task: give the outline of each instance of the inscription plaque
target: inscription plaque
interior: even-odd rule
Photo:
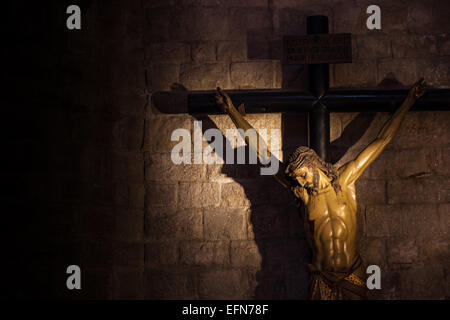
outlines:
[[[309,64],[332,63],[352,63],[351,37],[351,33],[343,33],[341,34],[323,34],[299,36],[283,36],[283,60],[284,64]]]

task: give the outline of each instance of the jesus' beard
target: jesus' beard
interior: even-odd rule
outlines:
[[[292,190],[294,194],[297,198],[302,198],[303,190],[307,190],[306,191],[308,194],[313,196],[318,194],[318,190],[319,191],[317,186],[313,186],[311,187],[306,185],[302,187],[301,185],[296,185]]]

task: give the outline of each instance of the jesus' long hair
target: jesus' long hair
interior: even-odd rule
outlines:
[[[315,169],[319,169],[323,171],[328,178],[330,178],[333,187],[336,193],[342,190],[338,182],[338,172],[332,163],[328,163],[323,160],[317,155],[315,151],[305,146],[301,146],[294,151],[289,158],[288,164],[286,168],[285,173],[288,177],[292,179],[295,175],[295,170],[303,166]],[[311,190],[308,191],[314,195],[318,193],[319,176],[316,170],[313,170],[313,182],[314,188]]]

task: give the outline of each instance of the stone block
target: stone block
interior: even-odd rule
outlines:
[[[182,2],[186,5],[205,6],[217,6],[222,8],[231,7],[243,7],[250,8],[259,7],[263,7],[267,6],[267,4],[266,0],[254,0],[249,2],[245,0],[185,0]]]
[[[238,207],[247,207],[251,205],[249,198],[246,194],[246,190],[242,184],[236,183],[227,183],[222,185],[221,198],[221,207],[227,208],[229,207],[233,208]]]
[[[405,265],[410,265],[416,263],[420,260],[419,252],[419,248],[416,243],[415,239],[394,238],[387,241],[387,258],[389,265],[394,265],[398,264]]]
[[[178,64],[172,63],[161,63],[159,64],[153,64],[148,67],[147,73],[148,89],[150,92],[161,91],[168,91],[173,83],[179,83],[179,73],[180,68]]]
[[[374,87],[377,82],[377,65],[375,61],[371,60],[358,60],[351,63],[339,64],[334,65],[334,74],[333,83],[331,83],[331,87]]]
[[[441,34],[436,36],[436,43],[437,41],[439,55],[443,56],[450,55],[450,35],[448,34]]]
[[[216,241],[212,242],[212,241],[207,242],[199,241],[190,241],[188,242],[184,242],[180,244],[180,262],[183,264],[210,267],[214,265],[223,266],[230,264],[229,242]]]
[[[196,183],[180,182],[178,190],[178,208],[198,208],[213,207],[218,206],[220,199],[220,185],[217,183]]]
[[[369,166],[369,176],[372,178],[382,179],[405,178],[423,175],[432,174],[439,170],[439,166],[441,159],[441,154],[438,149],[430,148],[420,148],[416,149],[404,149],[400,150],[396,149],[390,149],[384,150],[376,160]]]
[[[399,294],[402,290],[401,281],[401,277],[402,269],[399,270],[391,268],[382,268],[381,271],[381,282],[382,290],[369,290],[368,295],[369,299],[374,300],[392,300],[399,299]]]
[[[371,204],[380,204],[386,202],[386,181],[379,179],[358,179],[356,182],[356,195],[358,203]]]
[[[366,215],[366,204],[361,205],[357,204],[356,219],[357,226],[356,233],[356,240],[357,242],[367,234],[367,223],[365,213]]]
[[[446,235],[442,236],[437,236],[422,238],[420,238],[421,242],[418,242],[419,248],[419,254],[424,262],[425,260],[428,265],[449,265],[450,259],[448,252],[448,239]]]
[[[260,61],[238,62],[231,64],[231,80],[233,84],[233,87],[240,89],[264,89],[277,87],[276,78],[277,68],[281,68],[278,61],[270,61]]]
[[[187,43],[181,42],[165,42],[161,43],[152,43],[146,47],[147,58],[147,62],[152,63],[162,63],[166,62],[179,63],[184,63],[190,61],[191,56],[190,51],[190,47]]]
[[[430,265],[417,265],[405,270],[400,273],[400,283],[401,289],[398,293],[398,299],[428,299],[432,300],[437,299],[445,299],[447,290],[447,282],[442,280],[445,279],[445,272],[442,266]]]
[[[191,52],[192,60],[195,62],[211,62],[216,60],[216,46],[215,42],[210,41],[212,42],[193,42],[191,45]]]
[[[359,59],[371,59],[384,58],[391,57],[392,54],[391,49],[391,40],[388,36],[380,34],[376,34],[372,35],[360,35],[354,36],[355,39],[357,52],[352,52],[353,56]]]
[[[202,179],[206,165],[200,164],[174,164],[169,153],[162,153],[148,154],[145,155],[145,177],[147,181],[185,181],[190,182]]]
[[[450,147],[443,147],[439,153],[438,159],[437,163],[438,162],[437,166],[435,167],[436,171],[437,174],[448,175],[450,174],[450,167],[447,165],[446,164],[447,159],[450,159]]]
[[[447,24],[448,18],[449,7],[448,3],[443,3],[437,0],[426,2],[415,0],[410,3],[407,10],[403,10],[408,13],[407,20],[403,20],[406,24],[404,28],[410,32],[410,33],[423,35],[443,33],[448,33],[450,29]]]
[[[209,270],[201,274],[199,278],[199,299],[218,299],[222,300],[231,299],[247,299],[250,293],[248,291],[249,286],[248,284],[249,278],[247,273],[242,270],[236,269],[231,269],[227,270]]]
[[[144,275],[145,299],[198,299],[196,280],[195,275],[189,272],[169,269],[167,270],[162,270],[146,269]]]
[[[227,63],[220,62],[218,63],[204,63],[182,64],[180,68],[179,82],[189,90],[214,90],[218,87],[225,89],[230,89],[229,71],[229,67]]]
[[[260,169],[261,167],[257,164],[252,165],[244,164],[212,164],[210,165],[206,165],[206,179],[208,180],[220,182],[225,184],[235,182],[231,179],[253,179],[251,180],[261,178],[261,173]],[[235,160],[236,158],[236,152],[235,154]],[[248,154],[248,151],[245,152]]]
[[[438,213],[436,204],[418,204],[416,205],[403,205],[402,207],[404,214],[405,219],[403,228],[404,228],[406,234],[412,237],[432,237],[441,234],[441,222],[440,217]]]
[[[158,116],[147,119],[145,137],[144,150],[148,151],[164,153],[171,152],[174,146],[178,144],[181,140],[171,141],[171,137],[174,130],[179,129],[185,129],[190,132],[192,124],[192,120],[190,117],[182,116]]]
[[[214,240],[247,240],[247,211],[243,209],[233,209],[215,208],[213,209],[204,209],[204,235],[205,239]]]
[[[254,206],[267,204],[283,204],[288,203],[291,199],[288,192],[280,186],[272,176],[260,176],[253,180],[235,179],[236,183],[228,183],[222,185],[222,199],[221,206],[225,207]]]
[[[176,265],[178,262],[179,250],[177,241],[169,240],[165,240],[163,241],[153,241],[145,244],[145,266],[152,268],[161,268]]]
[[[437,88],[448,88],[450,84],[450,57],[428,57],[424,58],[418,59],[417,64],[417,75],[425,78],[428,85]]]
[[[357,35],[360,34],[369,34],[370,30],[367,29],[366,24],[367,17],[366,10],[367,6],[362,6],[357,4],[356,1],[338,1],[333,3],[334,15],[334,19],[330,23],[330,31],[334,29],[333,33],[349,33]],[[382,23],[384,22],[382,19]]]
[[[441,228],[440,233],[444,235],[448,235],[450,228],[450,204],[444,203],[438,205],[438,212],[440,219],[440,224]]]
[[[381,9],[381,30],[369,30],[366,26],[366,21],[369,15],[366,12],[366,8],[371,4],[367,3],[360,3],[356,6],[360,12],[360,19],[357,26],[361,33],[372,33],[395,34],[401,33],[402,34],[406,34],[408,29],[407,25],[409,20],[409,16],[408,9],[414,5],[409,5],[407,10],[402,3],[383,0],[376,3]],[[347,5],[351,5],[350,3]]]
[[[301,2],[294,0],[275,0],[273,3],[274,7],[280,11],[284,11],[288,12],[290,10],[303,12],[304,16],[319,15],[325,15],[329,17],[330,21],[330,34],[332,31],[332,21],[333,11],[332,4],[327,2],[320,3],[320,2],[309,0],[305,0]],[[282,20],[285,20],[295,22],[297,18],[301,18],[298,15],[293,17],[286,17],[280,16],[280,25]],[[302,25],[299,21],[297,28],[306,30],[306,22]],[[301,26],[305,26],[302,29]]]
[[[305,12],[301,9],[293,8],[282,8],[278,7],[277,14],[278,26],[278,30],[277,30],[280,35],[287,36],[291,35],[295,36],[306,35],[306,16]]]
[[[169,27],[169,35],[171,39],[176,40],[188,41],[203,40],[221,40],[228,32],[228,21],[227,16],[224,12],[223,8],[215,7],[178,7],[171,7],[171,13]]]
[[[418,148],[422,147],[426,148],[435,147],[441,147],[450,144],[450,136],[447,134],[448,118],[444,112],[438,112],[411,112],[407,114],[404,121],[400,127],[397,134],[388,146],[388,148],[397,148],[401,149],[405,146],[413,146]]]
[[[364,261],[365,265],[376,265],[380,266],[383,270],[386,265],[387,261],[386,256],[386,246],[385,239],[381,238],[365,237],[360,243],[360,251]]]
[[[282,41],[280,37],[276,34],[274,32],[272,28],[267,28],[263,29],[251,29],[247,31],[247,56],[248,60],[260,60],[265,59],[282,60]]]
[[[217,44],[217,61],[227,61],[234,62],[238,61],[242,62],[247,60],[247,45],[245,41],[219,41]]]
[[[145,218],[145,235],[150,239],[177,239],[182,240],[199,239],[203,239],[203,223],[201,210],[179,210],[163,208],[148,207]]]
[[[236,7],[232,7],[228,9],[228,35],[227,39],[231,40],[240,39],[245,39],[247,35],[248,30],[255,29],[267,29],[272,28],[272,13],[270,9],[266,7],[260,8],[252,8],[250,11],[248,8]]]
[[[368,236],[403,236],[408,235],[426,237],[442,234],[440,217],[436,210],[436,206],[432,204],[428,205],[413,204],[409,205],[404,204],[397,206],[388,206],[384,208],[379,206],[368,206],[366,213]]]
[[[330,113],[330,142],[332,142],[337,139],[341,136],[342,132],[341,118],[339,113]]]
[[[247,114],[245,118],[249,123],[258,133],[265,142],[269,151],[275,152],[280,148],[283,143],[281,135],[282,133],[282,125],[283,121],[280,114]],[[236,137],[238,135],[236,127],[229,116],[223,115],[211,115],[206,119],[200,118],[205,124],[205,120],[209,122],[212,121],[211,127],[216,126],[222,133],[225,137],[227,130],[232,130]],[[234,138],[238,141],[230,141],[231,137],[224,142],[224,147],[226,143],[235,148],[246,146],[244,141],[239,135],[239,139]],[[236,107],[241,103],[238,101],[233,101]],[[248,165],[248,151],[246,151],[246,162]],[[236,156],[234,162],[237,163]],[[203,143],[205,147],[207,142]],[[277,141],[278,146],[275,145]],[[278,132],[274,130],[279,130]]]
[[[367,236],[372,237],[383,237],[404,236],[406,232],[405,231],[403,226],[406,218],[404,212],[400,206],[382,205],[368,205],[365,212],[366,222]]]
[[[449,201],[448,180],[442,177],[436,176],[430,176],[430,177],[393,180],[388,181],[387,185],[388,203],[393,204],[398,204],[402,203],[406,204],[413,203],[440,203]]]
[[[262,260],[261,254],[260,254],[258,246],[254,241],[231,241],[231,265],[235,267],[252,267],[259,268],[261,264]]]
[[[255,205],[251,207],[251,211],[250,220],[251,224],[249,226],[249,238],[254,239],[261,239],[266,238],[281,237],[286,235],[289,225],[290,220],[289,215],[287,211],[286,206],[279,206],[272,204],[267,205]]]
[[[175,206],[177,202],[177,192],[178,186],[175,184],[151,183],[147,184],[145,198],[146,196],[146,202],[148,205],[157,207]]]
[[[406,86],[410,86],[416,82],[419,78],[419,74],[417,70],[416,60],[412,58],[386,58],[384,59],[380,59],[378,65],[378,77],[377,81],[378,83],[385,79],[390,79],[395,80]]]
[[[160,7],[167,5],[171,5],[174,4],[170,1],[164,0],[143,0],[142,2],[142,6],[144,9],[148,9]]]
[[[392,37],[392,54],[394,58],[411,57],[425,57],[434,56],[438,55],[438,45],[436,36],[420,35],[403,35]]]

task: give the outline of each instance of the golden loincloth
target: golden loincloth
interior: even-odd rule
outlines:
[[[311,300],[358,300],[367,299],[367,289],[365,281],[355,274],[357,271],[361,271],[362,265],[362,261],[359,255],[348,272],[332,272],[319,270],[312,265],[308,265],[310,273],[309,291]]]

